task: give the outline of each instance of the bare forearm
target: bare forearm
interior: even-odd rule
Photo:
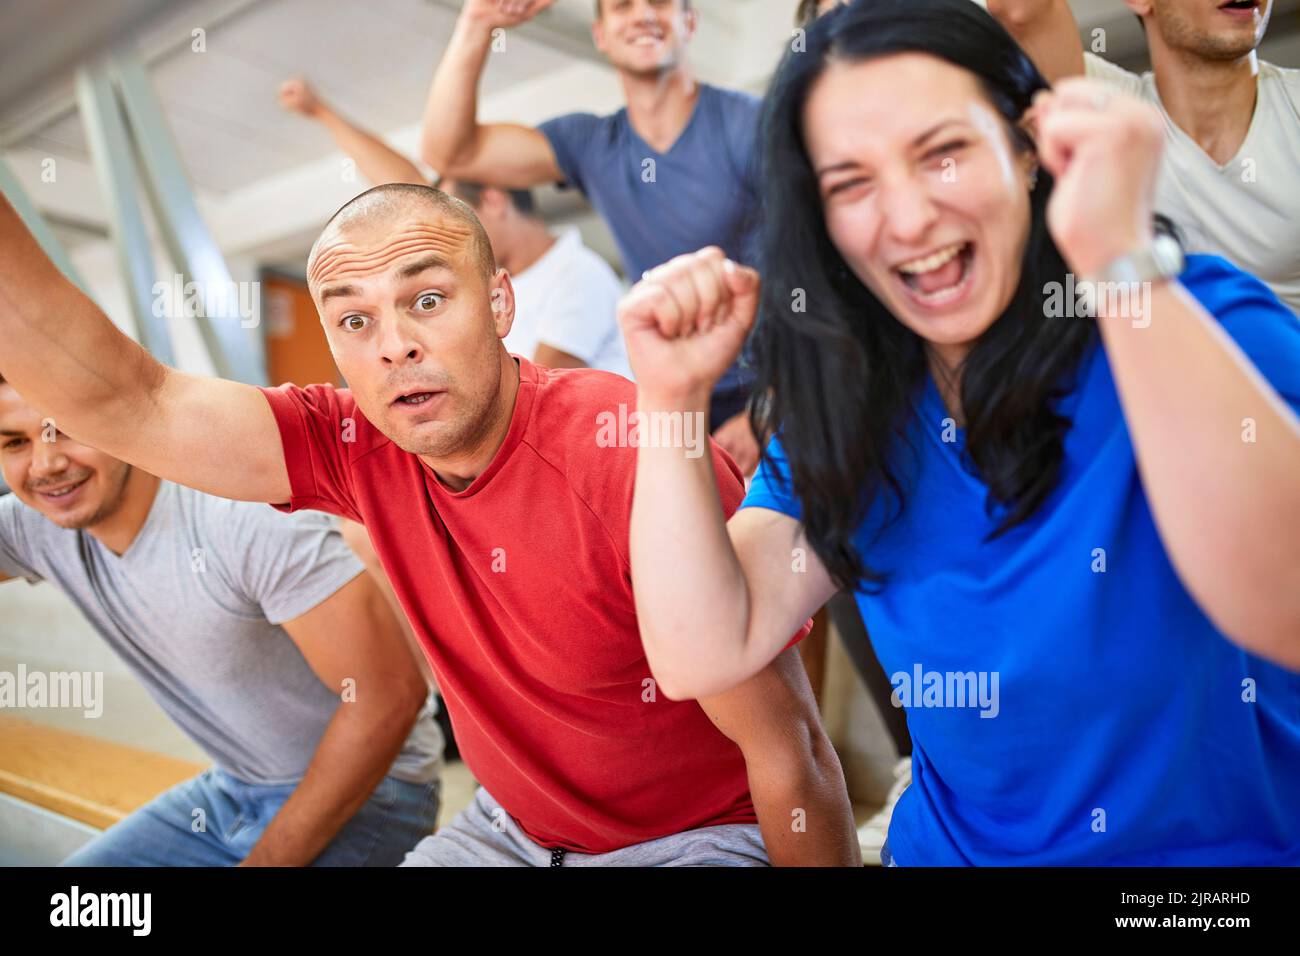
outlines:
[[[419,712],[419,706],[396,709],[377,703],[372,710],[361,710],[359,703],[342,703],[322,737],[305,776],[269,824],[242,866],[305,866],[312,862],[371,796],[397,756]]]
[[[1184,582],[1217,626],[1249,651],[1300,668],[1300,457],[1300,422],[1217,324],[1179,283],[1161,283],[1152,288],[1148,325],[1119,316],[1099,320],[1149,501],[1167,551]]]
[[[376,185],[392,183],[409,183],[427,186],[428,180],[415,165],[376,136],[354,125],[323,104],[318,106],[313,115],[329,132],[342,151],[353,160],[364,177]]]
[[[769,860],[775,866],[861,866],[861,855],[852,811],[838,757],[823,734],[818,734],[819,739],[811,743],[805,761],[793,772],[784,766],[767,768],[761,763],[751,764],[750,787]]]
[[[442,175],[454,175],[456,161],[467,147],[472,145],[477,130],[478,86],[492,41],[492,30],[487,24],[461,15],[435,75],[430,91],[422,124],[421,158]]]
[[[166,369],[120,330],[50,262],[6,198],[0,195],[0,344],[0,371],[28,402],[56,419],[58,428],[75,438],[96,435],[130,419],[131,409],[144,405],[161,384]]]
[[[722,691],[743,678],[745,638],[750,609],[746,579],[727,532],[704,425],[694,430],[702,449],[639,447],[630,529],[630,550],[639,625],[651,668],[667,696],[701,696]],[[707,397],[684,403],[658,402],[641,394],[637,410],[643,415],[682,414],[684,435],[686,421],[707,422]],[[642,417],[641,435],[649,435],[651,418]],[[700,685],[700,675],[712,675],[711,684]]]

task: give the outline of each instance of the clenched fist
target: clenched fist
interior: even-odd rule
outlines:
[[[1039,92],[1031,108],[1037,130],[1039,159],[1056,180],[1047,211],[1047,227],[1066,261],[1076,275],[1086,278],[1095,276],[1113,260],[1153,242],[1154,196],[1164,144],[1164,123],[1156,109],[1138,99],[1114,91],[1095,81],[1075,77],[1061,82],[1050,92]]]
[[[489,28],[510,28],[526,22],[553,4],[556,0],[466,0],[461,15],[465,19]]]
[[[291,79],[282,84],[279,90],[279,99],[283,107],[291,111],[307,116],[312,115],[318,107],[319,102],[314,92],[305,79],[299,77]]]
[[[756,315],[760,285],[758,273],[727,259],[720,248],[709,247],[695,253],[679,256],[647,273],[621,301],[617,314],[639,390],[660,400],[677,403],[702,402],[739,354]]]

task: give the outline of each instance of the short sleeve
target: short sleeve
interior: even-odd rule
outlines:
[[[11,493],[0,497],[0,576],[25,579],[31,584],[39,583],[43,578],[33,566],[30,543],[22,522],[22,509],[27,508],[16,496]]]
[[[1118,66],[1089,51],[1085,51],[1085,73],[1088,78],[1103,82],[1114,88],[1133,96],[1141,97],[1143,84],[1140,76]]]
[[[306,509],[319,510],[364,523],[358,512],[346,446],[362,433],[362,421],[348,391],[328,385],[313,385],[302,388],[289,383],[275,388],[260,387],[271,407],[280,431],[286,467],[290,479],[291,497],[287,503],[271,503],[272,507],[285,513]]]
[[[1216,319],[1258,371],[1295,413],[1300,417],[1300,319],[1265,283],[1218,256],[1189,255],[1181,282]]]
[[[298,617],[319,605],[364,571],[364,566],[341,537],[336,518],[310,510],[289,516],[248,502],[232,502],[229,513],[221,516],[225,527],[212,530],[223,538],[229,554],[237,557],[229,571],[244,600],[261,608],[266,620],[277,626]]]
[[[583,192],[587,192],[584,162],[591,154],[590,146],[602,123],[601,117],[588,113],[570,113],[544,122],[538,128],[549,141],[566,184]]]
[[[801,521],[801,507],[794,493],[790,477],[788,461],[779,438],[773,438],[769,443],[766,452],[752,480],[747,494],[741,505],[742,508],[756,507],[778,512]]]
[[[573,252],[572,267],[563,279],[560,294],[550,296],[538,333],[540,342],[576,357],[591,365],[612,337],[619,334],[616,318],[620,286],[615,276],[602,261],[592,261],[581,254],[586,251],[581,246]]]

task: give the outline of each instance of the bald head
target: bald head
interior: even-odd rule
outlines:
[[[426,219],[430,225],[440,224],[466,234],[470,253],[479,263],[485,279],[490,279],[496,271],[495,257],[488,237],[472,208],[464,202],[434,187],[407,183],[393,183],[378,186],[360,194],[341,207],[330,219],[311,249],[307,264],[308,280],[312,281],[321,251],[342,234],[349,231],[380,229],[390,224],[407,223]]]

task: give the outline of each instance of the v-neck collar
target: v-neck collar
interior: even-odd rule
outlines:
[[[700,114],[707,88],[706,84],[697,82],[697,91],[696,100],[689,119],[677,136],[667,149],[662,151],[657,150],[642,137],[633,124],[627,107],[623,107],[624,117],[631,135],[635,137],[636,141],[655,157],[662,158],[671,155],[685,139],[696,123]]]
[[[458,492],[446,487],[427,463],[417,456],[424,474],[426,485],[431,495],[441,499],[454,500],[471,498],[480,492],[504,466],[521,440],[530,420],[539,376],[539,368],[523,356],[515,356],[519,371],[519,382],[509,428],[505,438],[486,469],[475,478],[466,488]]]
[[[145,519],[125,551],[119,555],[88,531],[84,530],[82,532],[92,545],[101,551],[106,560],[121,563],[129,561],[140,549],[142,540],[144,540],[157,520],[155,516],[163,510],[162,503],[164,495],[170,495],[174,490],[172,483],[160,478],[158,486]]]
[[[1157,103],[1162,114],[1176,138],[1180,138],[1195,151],[1202,161],[1221,174],[1239,167],[1242,159],[1251,155],[1248,149],[1256,134],[1257,127],[1260,122],[1261,104],[1263,89],[1261,81],[1263,63],[1260,70],[1256,74],[1256,95],[1251,118],[1246,133],[1233,156],[1222,164],[1218,163],[1191,135],[1176,123],[1165,107],[1153,74],[1151,78],[1152,89]]]

